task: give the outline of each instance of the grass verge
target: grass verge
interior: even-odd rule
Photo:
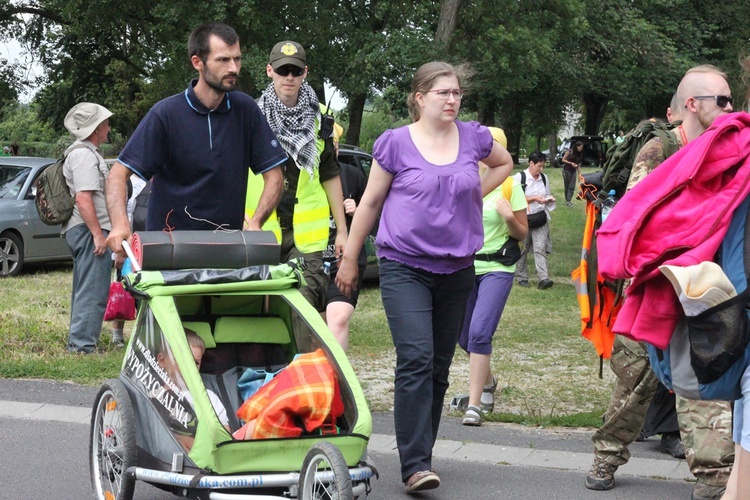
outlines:
[[[578,265],[584,219],[583,202],[576,200],[571,208],[564,204],[561,170],[549,168],[546,172],[558,202],[551,221],[553,252],[549,257],[549,271],[555,285],[549,290],[514,287],[493,342],[492,368],[500,383],[496,401],[496,412],[488,416],[487,420],[546,426],[594,427],[599,425],[610,395],[612,374],[605,366],[605,380],[598,379],[598,360],[591,345],[580,336],[579,312],[569,272]],[[112,346],[110,324],[104,324],[99,351],[89,356],[71,355],[65,349],[68,329],[71,286],[71,266],[31,266],[19,277],[0,280],[0,297],[3,305],[0,314],[0,378],[39,378],[71,381],[95,386],[119,374],[124,352]],[[359,304],[352,321],[349,357],[362,385],[371,408],[375,411],[389,410],[392,406],[395,355],[376,283],[368,283],[360,296]],[[448,397],[468,391],[468,356],[459,349],[454,359]],[[529,263],[532,284],[536,281],[532,257]],[[126,323],[126,336],[133,323]]]

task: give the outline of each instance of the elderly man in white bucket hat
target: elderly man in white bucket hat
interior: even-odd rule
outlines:
[[[62,232],[74,259],[70,328],[67,348],[70,352],[87,354],[95,351],[100,334],[108,297],[112,262],[106,243],[106,238],[111,228],[106,206],[104,191],[108,170],[107,164],[98,149],[101,144],[106,142],[110,131],[109,118],[112,114],[107,108],[94,103],[82,102],[74,106],[65,116],[64,125],[77,140],[65,151],[66,158],[63,170],[67,184],[75,199],[75,207],[71,218],[62,225]]]

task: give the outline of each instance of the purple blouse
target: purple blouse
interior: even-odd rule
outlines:
[[[376,141],[373,148],[373,156],[385,172],[393,174],[392,184],[385,200],[376,241],[378,257],[385,258],[438,274],[449,274],[473,265],[474,253],[483,246],[482,201],[478,162],[491,154],[493,139],[488,129],[476,122],[463,122],[456,120],[459,136],[459,151],[455,162],[443,165],[435,165],[427,161],[417,149],[406,126],[384,132]]]

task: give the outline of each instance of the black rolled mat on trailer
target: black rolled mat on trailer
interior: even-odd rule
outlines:
[[[271,231],[148,231],[134,233],[132,240],[133,254],[143,270],[170,270],[203,268],[204,269],[235,269],[259,265],[279,265],[280,255],[280,245]]]

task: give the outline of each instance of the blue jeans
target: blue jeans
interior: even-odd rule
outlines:
[[[109,250],[100,256],[94,256],[95,247],[92,235],[85,224],[79,224],[66,231],[65,238],[74,260],[73,273],[73,282],[70,308],[71,312],[70,330],[67,349],[71,351],[91,352],[95,350],[100,335],[108,298],[112,269],[112,258]],[[104,231],[106,236],[108,232]]]
[[[397,355],[395,375],[394,414],[397,443],[400,459],[403,482],[414,472],[431,469],[432,449],[436,440],[446,392],[449,386],[448,375],[465,314],[467,299],[474,285],[474,266],[446,275],[433,273],[386,259],[380,259],[380,292]]]

